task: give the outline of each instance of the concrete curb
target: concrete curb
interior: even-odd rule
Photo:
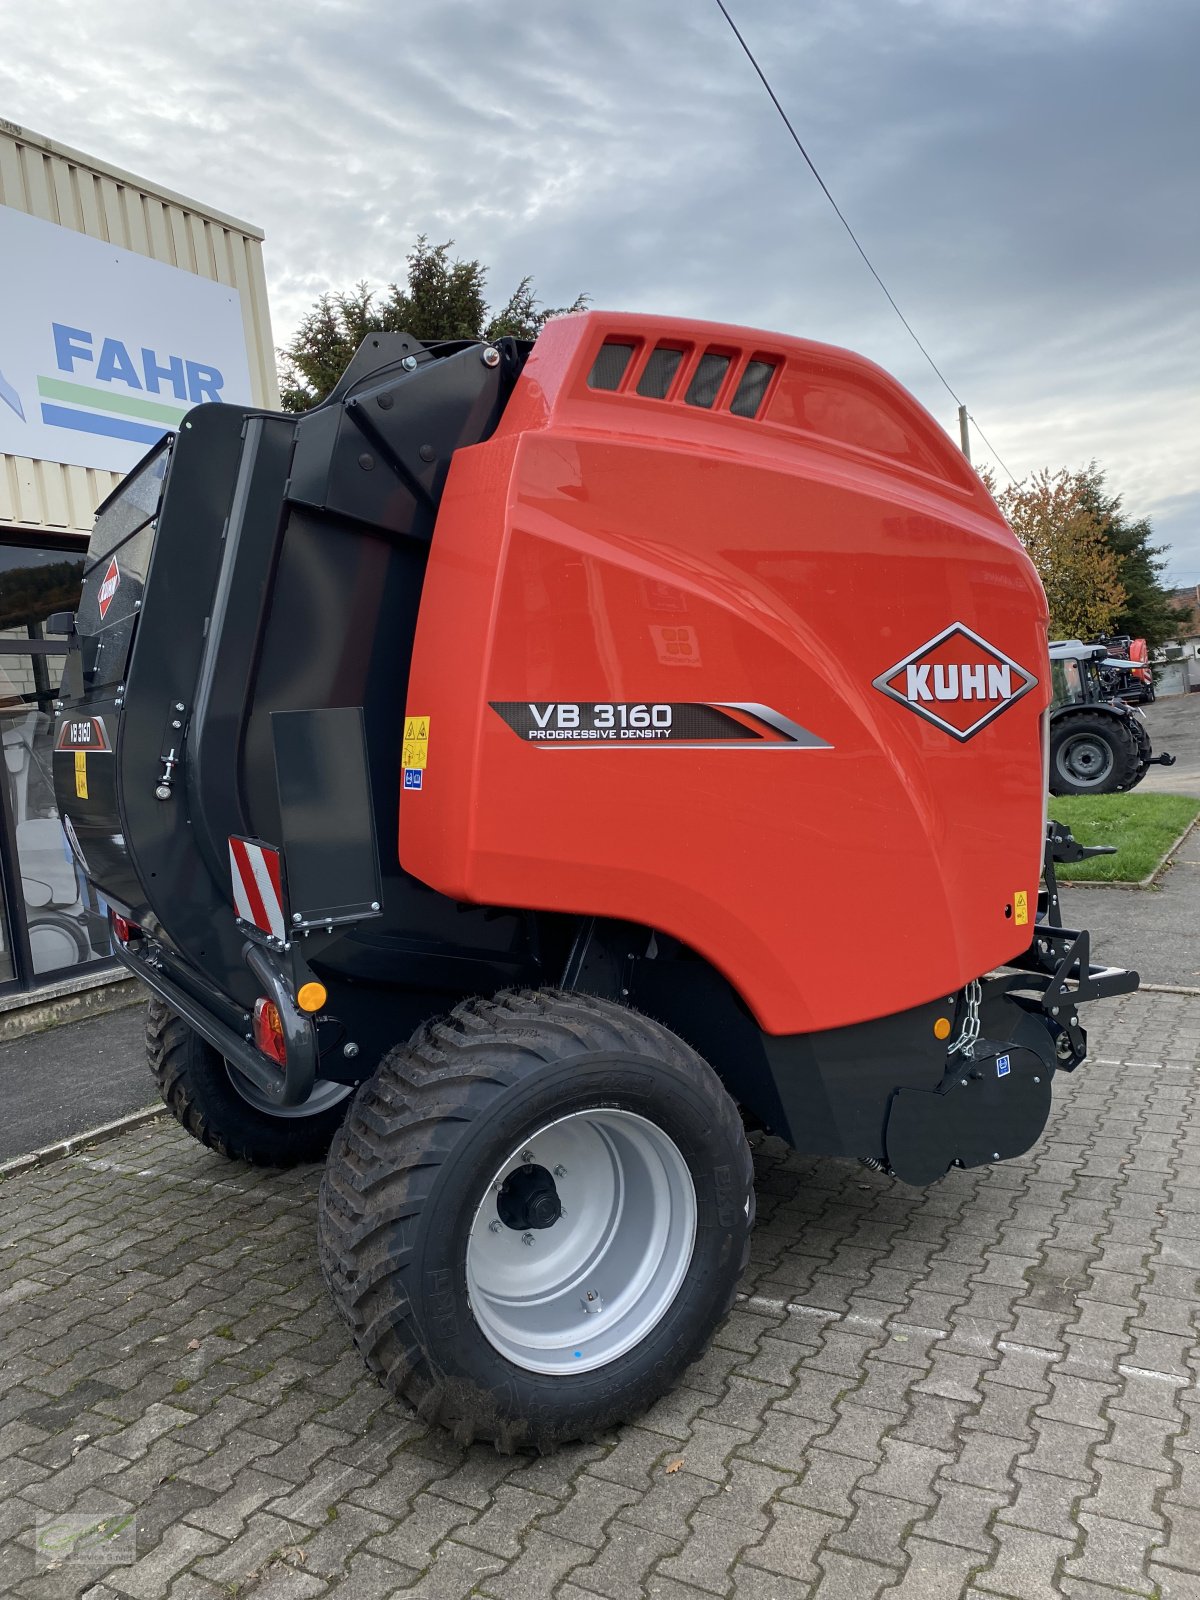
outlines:
[[[68,1157],[86,1146],[104,1142],[169,1114],[167,1106],[159,1104],[142,1108],[112,1121],[43,1147],[0,1164],[0,1183],[6,1179]]]
[[[1146,983],[1140,983],[1138,992],[1158,993],[1180,995],[1190,997],[1200,997],[1200,988],[1166,984]]]
[[[1149,874],[1141,880],[1075,880],[1060,877],[1060,886],[1072,889],[1109,889],[1144,890],[1156,887],[1159,879],[1171,865],[1174,857],[1200,822],[1200,811],[1169,847]]]
[[[0,1044],[68,1023],[102,1015],[140,1003],[147,993],[138,978],[122,975],[112,977],[106,976],[96,982],[61,993],[38,994],[35,990],[25,1003],[14,1004],[0,1011]]]

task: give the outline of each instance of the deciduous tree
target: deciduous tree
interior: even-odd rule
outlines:
[[[1089,474],[1064,468],[1054,473],[1044,470],[1017,485],[1001,490],[989,483],[997,503],[1035,564],[1046,591],[1050,612],[1052,637],[1090,639],[1101,633],[1111,633],[1127,596],[1120,577],[1120,562],[1106,536],[1104,520],[1088,494]]]

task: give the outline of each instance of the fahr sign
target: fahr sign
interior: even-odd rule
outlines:
[[[252,403],[242,312],[238,290],[0,205],[0,260],[3,264],[3,293],[0,297],[0,453],[125,472],[167,431],[174,430],[191,406],[216,401]]]

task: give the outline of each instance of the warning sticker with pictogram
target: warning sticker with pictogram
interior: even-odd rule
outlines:
[[[407,770],[412,769],[424,769],[427,764],[430,720],[429,716],[410,716],[405,718],[402,758],[402,767]]]

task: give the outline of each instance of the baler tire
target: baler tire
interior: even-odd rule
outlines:
[[[1082,795],[1119,792],[1132,786],[1137,779],[1138,755],[1136,740],[1119,718],[1105,714],[1092,714],[1085,711],[1064,716],[1054,721],[1051,731],[1050,772],[1050,792],[1055,795]],[[1071,771],[1066,762],[1072,744],[1085,740],[1107,749],[1111,758],[1110,764],[1097,782],[1088,783]]]
[[[446,1426],[461,1444],[489,1440],[502,1455],[527,1447],[546,1453],[573,1440],[593,1438],[646,1410],[702,1351],[730,1307],[747,1258],[754,1213],[753,1166],[738,1111],[710,1066],[670,1030],[625,1006],[576,993],[537,989],[470,999],[390,1052],[358,1091],[330,1151],[317,1209],[319,1262],[336,1305],[368,1367],[425,1421]],[[564,1334],[557,1367],[532,1367],[502,1351],[468,1293],[468,1265],[481,1237],[529,1245],[515,1221],[506,1236],[498,1225],[500,1173],[514,1174],[540,1139],[553,1139],[570,1122],[583,1142],[598,1137],[593,1124],[623,1116],[641,1125],[637,1136],[652,1144],[651,1127],[684,1159],[694,1198],[694,1247],[663,1258],[679,1263],[674,1286],[626,1344],[606,1346],[597,1331],[585,1370],[569,1364],[576,1333]],[[566,1268],[564,1305],[588,1283],[572,1279]],[[565,1190],[568,1174],[560,1165],[554,1172]],[[622,1215],[642,1216],[630,1201]]]
[[[305,1117],[274,1117],[248,1103],[231,1084],[228,1066],[220,1053],[156,996],[148,1004],[146,1027],[147,1056],[162,1099],[182,1127],[202,1144],[230,1159],[266,1168],[286,1168],[323,1159],[350,1102],[344,1099],[328,1110]]]

